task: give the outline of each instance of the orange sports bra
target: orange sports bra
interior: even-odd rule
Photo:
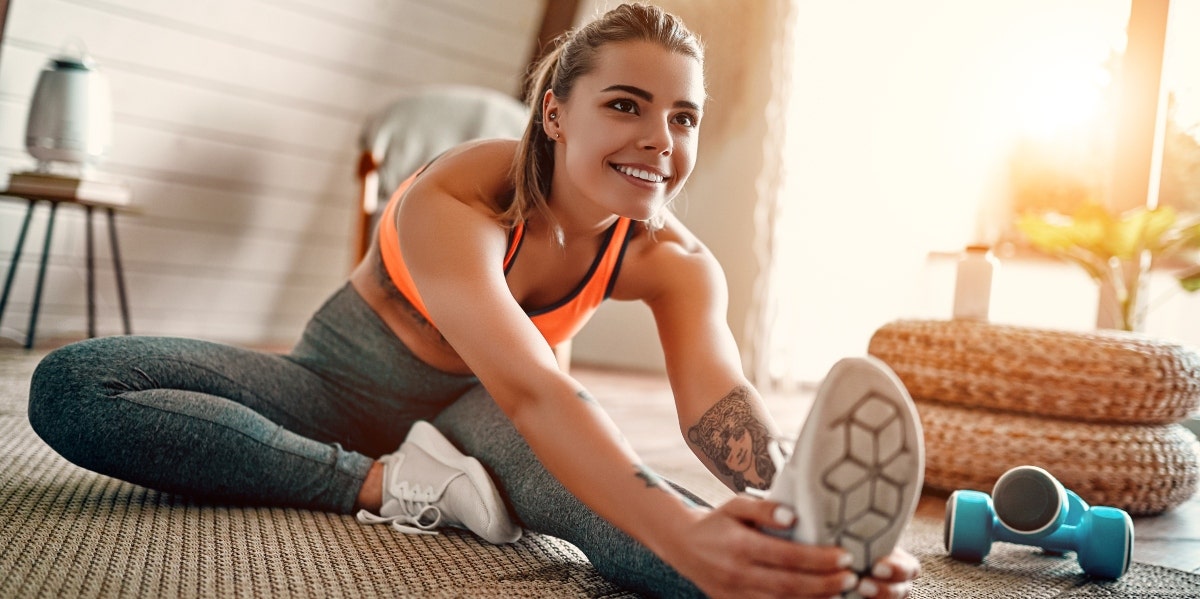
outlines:
[[[548,306],[524,310],[534,325],[552,347],[572,338],[584,325],[602,302],[610,296],[629,240],[634,232],[630,219],[621,217],[605,233],[601,249],[584,278],[566,297]],[[379,223],[379,243],[383,264],[393,284],[423,317],[435,326],[419,293],[401,254],[395,215],[402,196],[420,171],[400,184],[386,206]],[[507,275],[523,241],[524,223],[518,223],[510,233],[505,257],[502,267]]]

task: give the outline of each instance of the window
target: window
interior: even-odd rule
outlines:
[[[1163,84],[1167,94],[1168,103],[1163,143],[1162,170],[1159,198],[1160,205],[1169,205],[1181,211],[1200,213],[1200,35],[1200,0],[1171,0],[1164,61]]]
[[[1012,233],[1013,215],[1023,208],[1063,208],[1104,193],[1115,149],[1104,119],[1110,116],[1115,69],[1125,50],[1132,3],[1158,0],[1020,0],[987,3],[920,0],[895,3],[881,1],[799,2],[795,27],[796,53],[786,129],[784,181],[772,212],[771,252],[762,331],[765,363],[755,370],[775,383],[816,382],[839,356],[862,354],[872,332],[889,320],[921,314],[930,300],[922,273],[931,253],[956,251],[971,242],[997,243]],[[1162,201],[1195,206],[1200,192],[1198,133],[1200,60],[1198,0],[1173,0],[1164,84],[1171,94],[1173,118],[1163,144]]]

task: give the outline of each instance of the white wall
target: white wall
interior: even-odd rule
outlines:
[[[100,168],[130,183],[142,214],[118,218],[135,333],[181,335],[252,344],[287,344],[295,340],[310,313],[342,282],[349,268],[355,193],[356,137],[364,119],[405,86],[424,83],[471,83],[517,94],[540,21],[543,0],[204,0],[12,0],[0,61],[0,173],[29,168],[34,164],[24,150],[25,119],[38,71],[73,37],[82,41],[110,80],[114,98],[114,147]],[[38,339],[81,337],[85,331],[84,250],[81,210],[60,209],[38,327]],[[39,207],[21,258],[16,285],[0,328],[0,337],[24,340],[47,211]],[[99,333],[119,333],[120,323],[107,244],[98,242]],[[4,201],[0,203],[0,263],[8,265],[23,217],[24,203]],[[97,242],[107,241],[105,227],[97,226]]]

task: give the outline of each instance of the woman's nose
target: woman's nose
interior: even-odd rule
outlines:
[[[665,156],[670,155],[673,149],[673,137],[670,135],[669,124],[666,120],[659,121],[655,120],[648,124],[644,133],[641,148],[648,150],[654,150]]]

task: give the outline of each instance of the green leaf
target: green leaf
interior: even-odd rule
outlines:
[[[1180,285],[1186,292],[1195,292],[1200,290],[1200,267],[1193,267],[1179,276]]]
[[[1113,217],[1103,206],[1093,203],[1088,203],[1078,208],[1072,216],[1072,224],[1069,230],[1074,243],[1078,247],[1097,255],[1105,261],[1114,254],[1113,233],[1116,228],[1116,223]]]
[[[1070,233],[1070,222],[1063,219],[1058,215],[1037,216],[1033,215],[1025,215],[1018,220],[1017,226],[1035,247],[1050,254],[1058,254],[1071,248],[1076,245],[1074,239]]]
[[[1171,207],[1160,207],[1152,210],[1141,208],[1132,210],[1121,216],[1121,227],[1125,229],[1120,234],[1123,244],[1122,253],[1115,254],[1125,259],[1132,258],[1143,249],[1148,249],[1153,253],[1158,254],[1169,242],[1176,219],[1176,212]]]

